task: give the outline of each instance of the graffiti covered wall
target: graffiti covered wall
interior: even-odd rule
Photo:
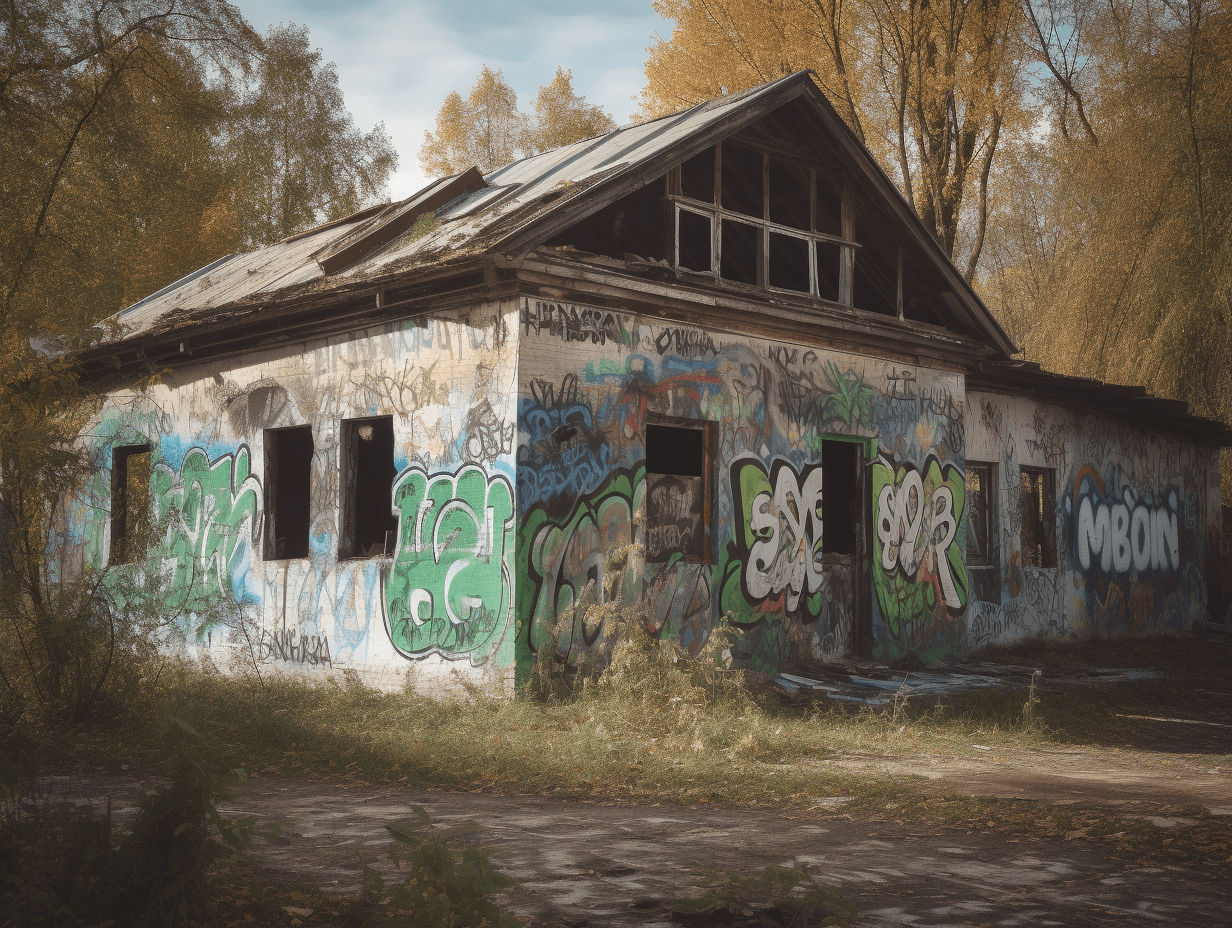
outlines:
[[[730,615],[741,632],[734,655],[748,667],[771,670],[792,656],[822,660],[851,652],[861,586],[862,554],[832,554],[825,543],[823,441],[855,440],[865,465],[864,489],[878,488],[868,504],[879,526],[866,601],[872,653],[892,659],[914,650],[926,656],[954,649],[969,585],[962,561],[964,409],[960,375],[709,328],[672,324],[613,311],[530,299],[521,307],[517,453],[518,615],[525,620],[518,637],[520,660],[530,660],[550,641],[567,660],[594,648],[604,629],[586,625],[573,603],[615,597],[640,606],[640,618],[653,634],[672,637],[692,653],[700,649],[720,616]],[[706,557],[644,559],[620,571],[621,590],[610,590],[608,553],[634,542],[657,550],[664,540],[658,525],[647,525],[646,423],[656,415],[666,421],[710,423],[712,490]],[[868,511],[864,499],[853,500],[858,518]],[[555,624],[571,616],[572,628]]]
[[[400,686],[410,670],[416,685],[429,692],[458,685],[455,673],[500,692],[511,692],[513,659],[514,498],[518,314],[515,310],[493,304],[467,311],[435,315],[227,360],[180,367],[145,392],[114,392],[86,438],[99,464],[94,483],[67,515],[63,543],[80,567],[109,564],[112,447],[150,444],[152,455],[150,494],[152,530],[147,558],[115,569],[137,575],[171,617],[176,646],[221,657],[239,645],[259,663],[301,673],[329,673],[351,668],[376,686]],[[397,527],[394,549],[383,556],[339,559],[342,420],[378,416],[392,416],[394,481],[391,496]],[[308,557],[265,560],[263,524],[266,502],[265,430],[311,425]]]
[[[989,463],[996,487],[988,519],[995,556],[990,567],[970,567],[975,591],[964,617],[964,648],[975,648],[1034,635],[1061,637],[1157,634],[1187,630],[1207,616],[1207,550],[1219,530],[1219,475],[1216,451],[1025,398],[971,392],[967,407],[968,461]],[[1040,566],[1023,553],[1024,468],[1052,475],[1054,489],[1048,516],[1053,541],[1051,566]]]

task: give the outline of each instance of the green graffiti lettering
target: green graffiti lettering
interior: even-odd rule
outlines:
[[[394,487],[394,507],[399,516],[398,540],[392,569],[385,591],[387,627],[393,645],[405,656],[419,658],[435,652],[450,658],[488,654],[496,637],[508,625],[511,596],[506,553],[511,551],[513,524],[513,494],[509,481],[500,474],[489,477],[481,467],[467,464],[455,474],[428,475],[422,468],[412,467],[399,476]]]
[[[159,574],[168,580],[168,605],[177,612],[200,615],[228,600],[243,602],[250,598],[244,591],[260,526],[261,485],[250,471],[250,451],[244,444],[233,454],[226,454],[211,462],[203,449],[193,448],[185,456],[178,474],[166,465],[156,465],[151,480],[156,522],[164,536],[150,549],[149,558],[158,561]]]

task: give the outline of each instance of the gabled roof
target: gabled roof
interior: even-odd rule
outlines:
[[[866,148],[854,136],[805,71],[777,81],[701,104],[682,112],[637,124],[513,163],[480,177],[475,169],[437,181],[407,200],[367,210],[253,252],[226,257],[123,310],[112,320],[119,324],[87,355],[104,354],[119,341],[145,343],[174,339],[208,324],[212,330],[229,319],[251,321],[276,306],[281,311],[296,300],[343,292],[414,277],[425,271],[526,253],[566,226],[598,210],[728,136],[791,104],[793,119],[803,113],[841,163],[837,168],[851,178],[882,213],[889,213],[902,234],[935,265],[949,289],[944,296],[958,329],[970,332],[996,354],[1008,357],[1015,347]],[[434,214],[436,223],[416,223],[428,211]]]

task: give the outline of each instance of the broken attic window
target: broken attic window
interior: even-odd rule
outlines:
[[[727,141],[688,160],[669,176],[668,194],[676,200],[674,236],[676,268],[714,274],[728,281],[818,296],[835,303],[843,299],[840,270],[843,251],[853,249],[853,243],[838,239],[842,228],[843,199],[832,179],[810,168]],[[720,186],[715,206],[714,171],[716,156],[719,162]]]
[[[840,294],[840,274],[842,246],[834,242],[822,240],[815,243],[816,256],[817,296],[833,302],[839,302]]]
[[[681,196],[709,203],[714,203],[714,167],[715,149],[711,147],[683,163],[680,170]]]
[[[720,243],[721,253],[720,276],[728,280],[746,284],[757,285],[759,281],[762,236],[760,227],[724,218],[721,225],[721,236]]]
[[[770,231],[769,274],[771,287],[807,293],[810,292],[809,239]]]
[[[263,442],[265,461],[265,531],[264,560],[274,560],[309,557],[311,469],[314,446],[310,425],[273,430],[265,430]]]
[[[676,263],[679,268],[696,271],[713,272],[712,237],[712,217],[681,208],[677,208],[677,250]]]
[[[666,263],[669,257],[664,227],[669,217],[664,214],[664,179],[660,178],[637,189],[613,203],[584,218],[549,240],[548,245],[554,247],[569,246],[579,250],[620,260],[640,259]]]
[[[791,165],[772,157],[769,160],[769,218],[771,222],[805,231],[810,229],[810,170]]]
[[[842,233],[842,193],[827,176],[819,172],[814,172],[816,190],[813,232],[840,237]]]
[[[852,302],[856,308],[885,315],[897,316],[898,292],[898,267],[897,246],[878,236],[870,229],[859,236],[862,246],[855,258]],[[862,226],[866,227],[871,224],[866,222]]]
[[[668,561],[675,556],[683,556],[686,560],[703,561],[706,556],[707,521],[709,517],[709,423],[699,422],[687,424],[648,423],[646,429],[646,492],[647,506],[646,561],[658,563]]]
[[[822,500],[822,522],[823,552],[831,554],[856,554],[856,524],[859,495],[857,491],[859,472],[859,444],[850,441],[822,440],[823,487]]]
[[[1033,467],[1022,467],[1020,472],[1021,564],[1028,567],[1051,568],[1056,566],[1055,533],[1055,475],[1053,470]]]
[[[152,453],[150,444],[113,447],[110,555],[110,564],[126,564],[139,557],[148,536]]]
[[[396,472],[393,459],[394,445],[392,416],[343,420],[342,484],[344,488],[343,528],[339,554],[341,558],[378,556],[392,553],[396,540],[397,520],[392,511],[392,488]]]
[[[721,150],[721,197],[723,209],[760,219],[765,217],[763,202],[763,154],[729,143],[723,143]]]

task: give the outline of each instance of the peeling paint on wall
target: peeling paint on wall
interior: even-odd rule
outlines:
[[[982,585],[980,596],[972,599],[964,617],[963,647],[970,648],[1036,635],[1059,637],[1180,632],[1207,618],[1206,542],[1219,515],[1207,489],[1218,483],[1218,459],[1214,451],[1024,398],[980,394],[970,400],[968,459],[993,462],[1000,488],[992,517],[1000,535],[998,563],[990,570],[997,582]],[[1055,567],[1027,567],[1021,555],[1020,474],[1024,466],[1053,471],[1057,483],[1052,513],[1057,547]]]

